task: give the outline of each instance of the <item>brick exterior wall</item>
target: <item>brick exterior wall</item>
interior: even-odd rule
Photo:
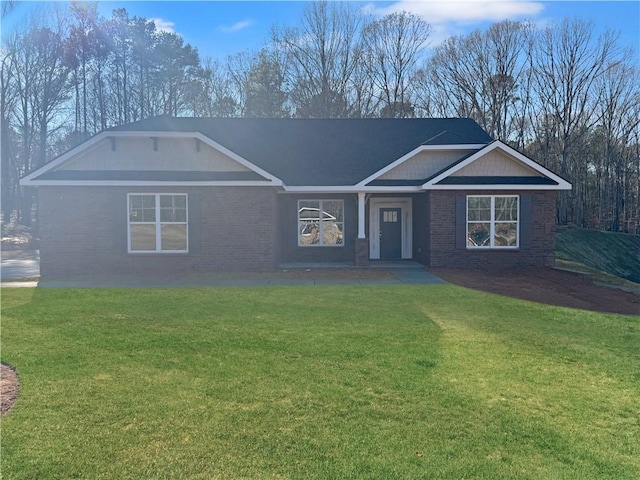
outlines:
[[[120,274],[129,273],[169,275],[173,272],[243,270],[251,271],[270,270],[276,268],[277,194],[276,189],[265,187],[143,187],[40,187],[38,191],[39,199],[39,225],[41,240],[41,276],[56,277],[73,275]],[[189,197],[189,254],[127,254],[127,193],[186,193]]]
[[[181,188],[91,187],[51,187],[38,188],[41,244],[41,275],[46,278],[75,275],[120,274],[127,273],[169,275],[173,272],[240,271],[271,271],[282,261],[339,261],[356,262],[357,201],[349,196],[334,196],[345,200],[345,246],[338,248],[304,248],[297,245],[297,196],[279,195],[276,189],[265,187],[185,187]],[[555,245],[555,191],[533,191],[524,193],[531,196],[532,217],[530,241],[515,250],[469,250],[456,247],[456,196],[469,194],[486,195],[514,194],[502,191],[432,191],[413,196],[413,259],[431,267],[483,268],[540,267],[553,265]],[[189,254],[131,254],[127,252],[127,193],[186,193],[189,197]]]
[[[431,191],[427,201],[430,229],[426,243],[429,253],[427,265],[431,267],[478,268],[544,267],[553,265],[555,252],[555,219],[556,191],[533,191],[521,193],[525,195],[531,195],[532,216],[530,241],[523,244],[521,236],[521,248],[514,250],[490,250],[482,251],[456,248],[456,214],[455,207],[457,195],[509,195],[515,192],[495,191]]]

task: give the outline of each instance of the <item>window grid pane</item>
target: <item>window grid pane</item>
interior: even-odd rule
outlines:
[[[298,246],[339,246],[343,245],[344,204],[342,200],[300,200],[298,203]]]
[[[517,223],[508,223],[500,222],[495,224],[494,243],[495,246],[506,247],[513,247],[517,246]]]
[[[468,248],[518,248],[518,210],[519,196],[467,196],[467,238],[466,243]]]
[[[132,224],[130,228],[131,244],[131,251],[152,251],[156,249],[156,228],[154,224]]]
[[[131,222],[155,222],[155,199],[153,195],[131,195],[129,203],[129,218]]]
[[[164,251],[183,251],[187,249],[187,236],[186,225],[176,224],[167,224],[161,226],[161,249]]]
[[[467,242],[467,246],[474,247],[486,247],[490,246],[491,234],[490,236],[491,224],[489,223],[469,223],[468,228]]]
[[[170,195],[164,194],[135,194],[129,196],[129,218],[130,252],[184,252],[188,251],[187,230],[187,195],[181,194]]]

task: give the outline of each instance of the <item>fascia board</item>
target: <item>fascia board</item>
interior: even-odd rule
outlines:
[[[275,184],[279,185],[283,184],[282,180],[266,171],[232,151],[219,144],[207,136],[199,132],[194,132],[192,135],[212,148],[228,156],[245,167],[270,180]]]
[[[248,187],[256,186],[267,187],[281,187],[280,193],[312,194],[345,193],[356,193],[360,192],[371,193],[414,193],[424,191],[420,186],[408,186],[398,187],[388,186],[372,187],[340,186],[300,186],[289,187],[280,182],[262,181],[187,181],[180,182],[172,181],[135,181],[99,180],[32,180],[27,186],[108,186],[112,187],[123,186],[131,187],[158,186],[178,186],[182,187],[193,186]]]
[[[49,162],[21,178],[19,182],[21,186],[28,186],[35,185],[32,180],[43,174],[53,170],[73,159],[74,157],[83,152],[89,151],[97,146],[101,141],[109,136],[102,132],[64,153],[57,158]]]
[[[108,180],[34,180],[22,186],[219,186],[236,187],[259,186],[266,186],[271,187],[276,186],[281,187],[283,184],[270,181],[138,181],[132,180],[128,181]]]
[[[515,191],[530,190],[566,190],[568,189],[560,185],[524,185],[502,184],[479,185],[475,184],[461,185],[431,185],[427,186],[423,185],[424,190],[511,190]]]
[[[455,144],[451,145],[421,145],[373,174],[358,183],[357,186],[364,186],[372,181],[377,179],[381,176],[400,165],[406,161],[423,152],[428,151],[445,151],[468,150],[480,149],[484,148],[487,144]]]
[[[404,186],[400,187],[396,186],[359,186],[354,186],[284,186],[284,191],[282,193],[349,193],[356,193],[360,192],[369,193],[412,193],[425,191],[419,186]]]
[[[425,183],[421,187],[427,190],[436,189],[445,189],[449,190],[456,189],[460,189],[458,185],[453,188],[449,185],[436,185],[443,179],[464,168],[473,162],[490,152],[496,149],[501,150],[540,174],[556,182],[558,186],[534,186],[541,190],[571,190],[571,184],[557,175],[500,141],[496,140],[483,148],[468,158]],[[493,185],[481,187],[494,188]],[[509,185],[510,189],[515,189],[513,185]],[[468,189],[471,186],[461,186]],[[522,184],[517,187],[524,187]]]
[[[569,190],[573,187],[569,182],[554,173],[516,150],[500,141],[497,141],[497,148],[499,148],[536,171],[542,175],[558,183],[558,189],[565,190]]]

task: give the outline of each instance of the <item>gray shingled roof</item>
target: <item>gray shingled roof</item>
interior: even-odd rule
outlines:
[[[493,140],[474,120],[462,118],[440,119],[246,119],[192,118],[160,116],[109,129],[113,131],[150,131],[199,132],[245,159],[282,180],[288,186],[351,185],[355,184],[422,145],[487,144]]]

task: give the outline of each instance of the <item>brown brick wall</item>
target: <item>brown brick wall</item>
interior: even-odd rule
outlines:
[[[523,193],[532,197],[532,221],[530,246],[523,246],[521,237],[521,248],[514,250],[490,250],[484,251],[461,249],[456,249],[456,219],[455,204],[457,195],[509,195],[515,192],[493,191],[431,191],[428,203],[428,213],[431,227],[429,234],[429,258],[428,265],[432,267],[476,268],[540,267],[553,265],[555,245],[555,191],[533,191]]]
[[[41,251],[41,273],[43,277],[131,273],[151,273],[162,275],[185,271],[272,270],[277,266],[279,252],[287,242],[286,232],[292,227],[283,228],[288,219],[287,212],[283,212],[275,189],[251,187],[131,188],[117,187],[40,187],[39,192]],[[555,191],[532,191],[532,221],[530,246],[514,250],[477,251],[456,248],[455,233],[455,209],[456,195],[479,194],[508,194],[512,192],[488,191],[434,191],[414,197],[414,259],[433,267],[475,268],[548,266],[553,264],[555,244]],[[190,224],[199,210],[200,220],[199,227],[195,229],[190,225],[190,252],[186,254],[127,254],[127,193],[187,193],[190,200]],[[356,228],[357,223],[353,215],[345,215],[345,230]],[[336,250],[354,259],[353,246],[350,241],[348,248]],[[199,205],[199,209],[191,208],[196,200]]]
[[[229,270],[270,270],[276,267],[276,232],[277,206],[275,189],[258,187],[203,187],[173,188],[77,187],[40,187],[39,192],[39,213],[41,244],[41,273],[42,277],[131,273],[153,273],[168,275],[172,272]],[[190,209],[190,252],[186,254],[127,254],[127,193],[185,193],[189,195]],[[192,200],[199,203],[200,225],[194,229],[191,225],[197,212],[191,205]]]

